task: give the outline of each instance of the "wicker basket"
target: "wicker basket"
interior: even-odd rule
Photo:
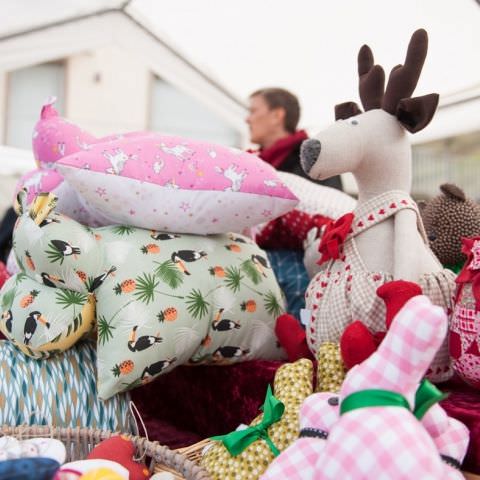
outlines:
[[[185,449],[172,450],[155,442],[149,441],[145,438],[136,436],[125,435],[131,439],[136,448],[136,455],[139,457],[144,455],[149,462],[147,465],[152,473],[163,472],[171,472],[177,480],[210,480],[208,474],[195,463],[198,458],[202,448],[208,441],[201,442]],[[84,428],[54,428],[46,426],[22,426],[18,427],[2,426],[0,430],[0,435],[6,435],[15,437],[19,439],[37,437],[49,437],[57,439],[63,442],[67,451],[67,462],[77,460],[85,459],[89,452],[99,443],[115,434],[111,432]]]

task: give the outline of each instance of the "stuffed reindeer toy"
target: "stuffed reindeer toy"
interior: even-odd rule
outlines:
[[[427,52],[428,38],[425,30],[419,29],[412,35],[404,64],[393,68],[384,91],[385,74],[381,66],[374,64],[372,51],[365,44],[358,53],[359,92],[365,113],[352,101],[335,106],[336,123],[312,138],[303,142],[301,150],[301,162],[304,169],[312,179],[323,179],[346,172],[352,172],[357,182],[359,191],[358,205],[355,210],[327,226],[319,246],[321,270],[311,281],[306,294],[307,308],[311,313],[311,321],[307,330],[307,339],[310,348],[315,354],[322,342],[338,342],[345,328],[354,320],[360,320],[373,331],[383,330],[385,320],[385,306],[376,293],[378,287],[393,280],[404,280],[418,283],[426,296],[450,313],[452,299],[455,286],[453,273],[443,268],[430,249],[417,205],[410,196],[412,173],[411,149],[406,130],[414,133],[426,127],[434,115],[438,101],[438,94],[411,97],[418,81]],[[445,343],[434,360],[428,374],[432,381],[445,381],[451,374],[447,347]]]

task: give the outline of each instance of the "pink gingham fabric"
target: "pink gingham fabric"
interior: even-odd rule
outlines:
[[[438,404],[434,404],[427,412],[422,419],[422,424],[432,438],[437,448],[439,454],[448,456],[454,459],[460,464],[462,463],[467,451],[469,440],[469,433],[468,429],[464,424],[457,420],[448,416],[444,409]]]
[[[428,480],[461,478],[460,473],[444,464],[440,458],[434,442],[428,433],[410,411],[401,407],[369,407],[346,412],[333,427],[315,469],[314,478],[323,479],[374,479],[387,480],[420,479]],[[375,388],[398,392],[404,396],[412,406],[418,384],[445,338],[447,328],[446,315],[442,308],[434,306],[426,296],[417,296],[407,302],[395,319],[387,335],[377,351],[366,361],[350,370],[341,388],[341,398],[358,391]]]
[[[338,342],[348,324],[359,319],[372,331],[385,331],[385,303],[376,293],[377,288],[394,279],[390,272],[376,272],[368,270],[359,254],[356,244],[356,238],[363,232],[393,216],[399,211],[405,209],[413,210],[417,214],[419,234],[427,241],[417,204],[405,191],[390,191],[379,195],[359,206],[353,212],[355,216],[352,225],[351,230],[346,239],[339,259],[329,261],[326,265],[311,281],[306,293],[306,307],[311,313],[311,321],[306,330],[309,347],[315,355],[320,345],[325,342]],[[455,286],[455,274],[449,270],[444,269],[437,272],[422,275],[418,282],[424,294],[429,297],[434,304],[442,307],[446,310],[451,309]],[[446,381],[452,374],[446,339],[432,363],[428,377],[434,382]]]
[[[327,440],[319,438],[304,437],[298,439],[270,464],[269,468],[261,478],[261,480],[277,480],[281,478],[285,478],[291,480],[300,480],[312,478],[315,465]],[[339,410],[338,404],[329,403],[330,398],[338,400],[338,395],[327,392],[312,394],[303,402],[300,412],[300,429],[311,428],[329,432],[334,423],[338,420]]]
[[[420,479],[463,479],[459,471],[443,462],[439,454],[448,456],[461,463],[468,447],[468,431],[464,425],[448,416],[439,405],[434,405],[423,418],[421,423],[406,409],[398,407],[376,407],[353,410],[338,418],[338,408],[327,401],[336,395],[329,393],[322,393],[309,396],[302,406],[300,417],[301,428],[311,427],[330,432],[327,440],[312,438],[300,438],[275,460],[264,475],[261,480],[284,478],[298,480],[321,479],[383,479],[387,480]],[[418,385],[446,334],[445,314],[442,308],[434,306],[426,296],[412,298],[397,315],[387,336],[377,351],[367,360],[349,372],[342,387],[341,398],[358,391],[374,388],[396,391],[405,396],[412,406]]]

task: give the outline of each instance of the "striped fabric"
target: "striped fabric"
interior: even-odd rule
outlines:
[[[107,430],[129,432],[128,407],[129,396],[125,394],[118,395],[105,402],[100,401],[97,396],[96,381],[96,355],[94,343],[88,342],[80,342],[66,352],[48,360],[36,360],[26,356],[18,350],[9,341],[0,341],[0,424],[17,425],[51,425],[61,427],[88,427]]]

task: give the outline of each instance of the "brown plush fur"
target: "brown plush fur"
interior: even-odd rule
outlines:
[[[442,264],[451,266],[463,263],[467,259],[461,252],[461,238],[480,235],[480,205],[467,198],[460,188],[452,184],[444,184],[439,187],[442,193],[420,207],[424,224],[430,243],[430,247]]]

